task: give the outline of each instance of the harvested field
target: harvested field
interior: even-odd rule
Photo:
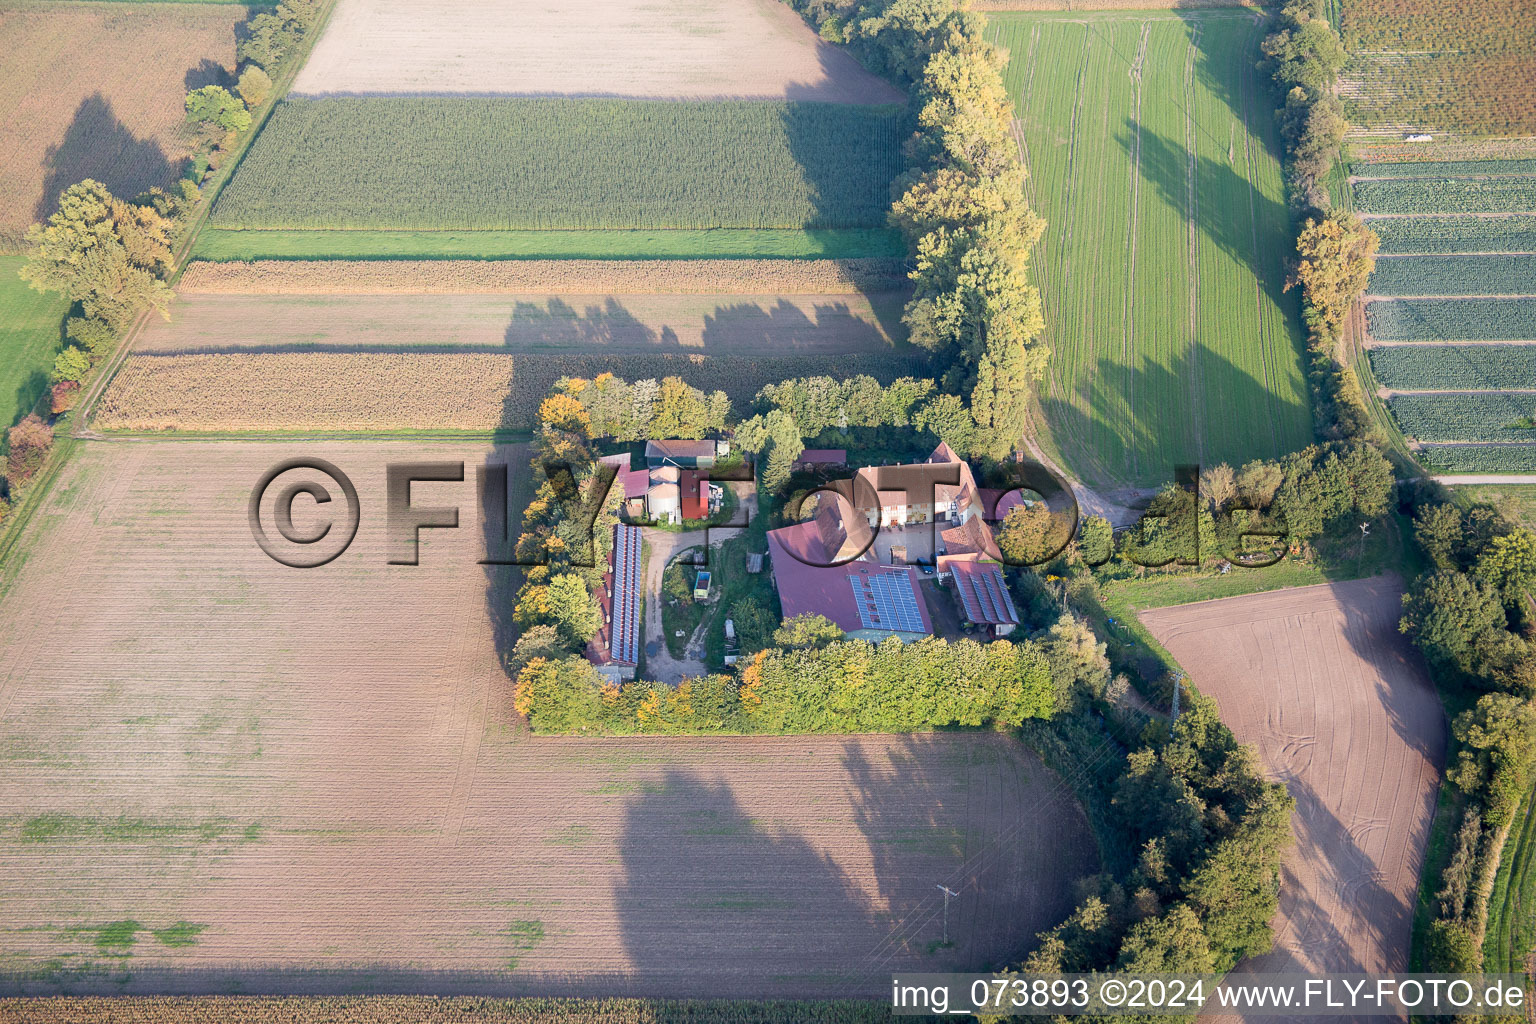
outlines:
[[[821,40],[787,5],[771,0],[666,0],[661,4],[635,0],[549,4],[526,1],[493,4],[460,0],[341,0],[293,88],[300,95],[420,94],[601,96],[666,99],[793,99],[848,103],[900,103],[905,96],[839,49]]]
[[[192,262],[177,285],[179,294],[215,293],[237,294],[476,293],[566,295],[665,293],[733,294],[793,293],[832,295],[899,290],[907,286],[906,260],[891,258],[829,260],[395,260],[264,260],[251,263]]]
[[[568,294],[480,294],[432,298],[417,294],[312,294],[290,295],[195,294],[175,303],[172,320],[151,323],[136,342],[139,352],[198,352],[450,348],[519,353],[599,354],[704,353],[715,355],[786,355],[866,352],[889,353],[902,338],[900,319],[905,291],[861,295],[749,294],[729,295],[588,293]]]
[[[559,378],[612,372],[631,380],[677,376],[706,391],[724,390],[741,411],[764,385],[799,376],[867,374],[886,383],[900,376],[921,374],[926,363],[921,356],[869,352],[771,355],[635,354],[520,355],[478,352],[287,352],[133,355],[111,382],[92,423],[101,430],[138,433],[163,431],[264,433],[402,431],[515,432],[533,430],[538,405]]]
[[[0,59],[6,70],[0,81],[0,246],[17,245],[28,226],[52,213],[61,190],[89,176],[103,182],[117,195],[130,197],[152,186],[170,184],[190,150],[181,133],[186,90],[221,81],[234,68],[235,28],[247,17],[244,6],[173,3],[98,4],[40,3],[0,10]]]
[[[1097,866],[1091,838],[1065,784],[1007,735],[736,739],[533,739],[515,718],[501,656],[509,645],[510,570],[485,566],[473,468],[488,458],[522,464],[528,450],[461,443],[85,442],[38,513],[0,602],[0,895],[7,912],[0,934],[1,992],[311,991],[774,996],[881,995],[892,971],[1012,960],[1071,905],[1071,880]],[[246,520],[248,489],[273,462],[298,455],[325,457],[356,480],[362,513],[356,542],[330,565],[289,570],[256,549]],[[466,482],[417,484],[414,502],[461,506],[461,529],[423,531],[419,566],[387,566],[382,489],[388,461],[467,460]],[[936,881],[963,891],[949,911],[953,949],[931,950],[942,912]]]
[[[1294,819],[1297,842],[1283,865],[1274,952],[1245,962],[1238,970],[1264,973],[1376,972],[1407,971],[1413,905],[1445,752],[1446,728],[1440,703],[1410,643],[1397,632],[1402,585],[1393,577],[1380,577],[1346,583],[1280,591],[1148,611],[1140,619],[1189,673],[1195,686],[1218,700],[1223,718],[1242,742],[1254,745],[1271,776],[1285,783],[1298,803]]]

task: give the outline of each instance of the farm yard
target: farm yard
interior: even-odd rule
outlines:
[[[0,867],[2,991],[138,992],[311,990],[514,993],[521,991],[757,997],[880,996],[894,969],[945,969],[1012,958],[1070,907],[1072,880],[1097,867],[1093,841],[1067,787],[1006,734],[740,739],[533,739],[514,715],[502,658],[510,644],[508,568],[476,565],[483,549],[471,466],[487,459],[521,463],[528,448],[436,443],[433,457],[470,462],[467,482],[417,485],[416,502],[461,505],[461,529],[424,531],[420,566],[387,566],[381,486],[386,461],[422,458],[421,442],[329,442],[318,452],[356,479],[363,513],[356,542],[330,566],[300,572],[270,561],[251,540],[245,503],[257,476],[292,450],[272,443],[84,441],[32,525],[23,557],[9,560],[0,605]],[[950,948],[939,947],[941,903],[935,879],[963,892],[949,910]]]
[[[1352,166],[1352,194],[1357,209],[1369,225],[1381,231],[1384,245],[1365,295],[1365,348],[1382,395],[1404,434],[1420,444],[1417,455],[1433,469],[1455,472],[1528,472],[1536,468],[1536,438],[1531,418],[1536,412],[1536,266],[1536,160],[1514,159],[1434,162],[1358,162]]]
[[[223,228],[556,229],[625,228],[830,228],[884,225],[891,181],[901,169],[901,108],[798,103],[736,102],[703,103],[493,98],[369,97],[285,101],[279,106],[214,208],[212,222]]]
[[[4,54],[5,74],[0,77],[0,249],[17,246],[28,225],[51,214],[60,192],[84,178],[97,178],[117,195],[130,197],[150,187],[168,185],[178,174],[191,148],[180,132],[186,90],[226,80],[235,63],[235,27],[246,19],[247,8],[233,4],[148,3],[114,4],[61,2],[12,5],[0,9],[0,54]]]
[[[1068,465],[1090,483],[1158,485],[1181,463],[1241,462],[1302,447],[1313,436],[1293,299],[1283,295],[1283,255],[1292,245],[1268,85],[1255,67],[1264,23],[1251,13],[1229,11],[993,14],[988,32],[1011,55],[1005,78],[1016,105],[1033,206],[1050,226],[1034,257],[1052,356],[1041,399],[1046,428]]]
[[[1243,962],[1240,973],[1386,972],[1407,970],[1412,912],[1444,758],[1447,732],[1441,705],[1415,651],[1397,630],[1402,584],[1389,576],[1346,583],[1294,589],[1146,611],[1140,620],[1188,671],[1193,685],[1218,701],[1223,718],[1241,742],[1252,744],[1270,776],[1285,783],[1298,804],[1293,819],[1297,843],[1282,869],[1275,952]]]
[[[1401,136],[1404,131],[1435,130],[1463,136],[1536,135],[1536,11],[1523,0],[1337,0],[1341,36],[1352,57],[1340,85],[1348,116],[1364,138]]]
[[[898,103],[905,98],[899,90],[866,70],[846,52],[823,41],[785,5],[774,0],[665,0],[661,3],[627,0],[601,4],[552,5],[520,0],[495,5],[466,0],[341,0],[320,42],[294,85],[297,95],[563,95],[685,100],[708,99],[796,100],[858,104]]]

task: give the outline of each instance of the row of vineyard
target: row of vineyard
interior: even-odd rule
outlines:
[[[1416,342],[1536,340],[1536,298],[1503,299],[1460,298],[1446,299],[1377,300],[1366,305],[1369,336],[1378,341],[1412,341]]]
[[[1395,392],[1386,403],[1405,435],[1420,443],[1419,458],[1436,471],[1470,473],[1536,471],[1536,343],[1536,282],[1536,160],[1479,160],[1365,163],[1352,166],[1355,203],[1382,239],[1382,252],[1367,291],[1379,297],[1365,305],[1371,372],[1380,386]]]
[[[1398,391],[1417,390],[1497,391],[1536,388],[1536,345],[1408,345],[1370,349],[1370,362],[1378,382],[1384,387]]]

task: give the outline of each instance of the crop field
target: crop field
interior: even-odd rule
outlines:
[[[212,223],[225,228],[510,229],[669,228],[833,228],[885,226],[891,182],[902,169],[902,108],[795,102],[650,102],[585,99],[398,97],[289,99],[278,106],[213,209]]]
[[[1407,970],[1414,902],[1444,760],[1446,732],[1441,704],[1409,642],[1397,632],[1402,584],[1391,576],[1223,599],[1142,612],[1141,620],[1187,671],[1194,685],[1218,701],[1222,717],[1242,743],[1252,744],[1271,777],[1285,784],[1298,804],[1292,820],[1297,841],[1282,865],[1274,952],[1240,964],[1239,973],[1389,972]]]
[[[507,296],[683,294],[748,295],[791,293],[798,295],[846,295],[901,291],[910,287],[905,258],[854,258],[834,260],[547,260],[313,261],[277,260],[242,263],[191,262],[178,282],[178,293],[325,295],[364,293],[452,294],[491,293]]]
[[[1516,254],[1487,254],[1463,256],[1406,255],[1379,258],[1369,286],[1369,293],[1376,296],[1517,296],[1530,294],[1536,286],[1536,255]]]
[[[901,102],[905,96],[840,49],[824,42],[787,6],[774,0],[614,0],[600,4],[550,4],[521,0],[492,4],[466,0],[342,0],[295,84],[296,93],[311,95],[560,95],[671,99],[791,99],[870,104]]]
[[[1536,159],[1517,159],[1507,160],[1485,159],[1480,160],[1412,161],[1390,161],[1354,163],[1351,167],[1352,174],[1364,178],[1425,178],[1469,176],[1536,175]]]
[[[473,468],[488,460],[522,464],[530,450],[463,443],[84,442],[40,510],[0,597],[0,893],[0,991],[129,994],[197,991],[466,994],[879,997],[895,971],[1011,961],[1072,906],[1072,881],[1098,868],[1092,838],[1067,786],[1010,736],[990,733],[889,737],[533,739],[516,720],[502,658],[510,646],[511,568],[477,565],[485,550]],[[298,571],[272,561],[254,544],[245,510],[252,485],[275,461],[305,454],[326,458],[356,481],[362,511],[356,541],[328,566]],[[419,566],[388,566],[382,484],[389,461],[465,460],[466,481],[417,485],[414,502],[460,506],[461,528],[423,531]],[[950,948],[940,947],[943,882],[962,894],[949,909]],[[300,509],[297,529],[312,529],[314,513]]]
[[[1432,444],[1420,448],[1416,454],[1428,467],[1444,473],[1480,474],[1491,473],[1536,474],[1536,445],[1523,443],[1519,444]]]
[[[1521,392],[1506,392],[1489,394],[1418,392],[1394,395],[1388,404],[1405,434],[1422,441],[1441,441],[1536,442],[1536,390]]]
[[[1377,300],[1365,306],[1370,337],[1378,341],[1496,341],[1536,339],[1536,298],[1506,299],[1453,299]]]
[[[1373,372],[1382,387],[1398,391],[1471,390],[1499,390],[1536,387],[1536,345],[1469,344],[1465,345],[1403,345],[1371,348],[1369,354]]]
[[[1527,135],[1536,133],[1536,10],[1522,0],[1340,0],[1340,30],[1353,58],[1341,84],[1351,122],[1380,131],[1433,128],[1468,135]]]
[[[590,295],[489,294],[427,299],[420,295],[188,295],[173,306],[173,320],[147,324],[136,343],[136,352],[339,351],[411,347],[420,349],[447,348],[518,353],[607,354],[697,353],[724,356],[866,353],[889,353],[905,336],[885,333],[887,325],[898,333],[905,292],[870,295]]]
[[[1512,522],[1536,531],[1536,484],[1504,484],[1500,485],[1476,485],[1460,486],[1455,489],[1459,499],[1463,497],[1470,502],[1491,504]]]
[[[1354,183],[1355,206],[1360,212],[1370,214],[1402,214],[1536,211],[1536,175],[1502,177],[1465,177],[1366,179]]]
[[[1369,222],[1381,240],[1381,254],[1421,253],[1536,252],[1536,215],[1511,215],[1506,217],[1470,216],[1427,216],[1376,218]]]
[[[64,188],[90,176],[105,183],[115,194],[128,196],[175,179],[189,150],[180,133],[186,90],[220,80],[234,65],[235,27],[246,18],[246,8],[237,5],[136,3],[126,4],[32,3],[0,9],[0,50],[6,70],[0,82],[0,248],[16,246],[30,223],[47,218]]]
[[[1042,291],[1052,358],[1041,401],[1051,436],[1071,468],[1091,482],[1154,484],[1167,480],[1175,463],[1241,462],[1302,447],[1312,436],[1293,297],[1282,295],[1284,253],[1292,247],[1268,88],[1254,65],[1263,24],[1251,14],[1225,11],[1070,15],[997,14],[989,19],[991,36],[1012,54],[1005,76],[1017,107],[1033,205],[1050,226],[1034,257],[1035,277]]]
[[[454,432],[481,435],[532,431],[538,406],[558,378],[612,372],[630,380],[676,376],[705,391],[724,390],[742,412],[764,385],[799,376],[867,374],[886,383],[900,376],[920,374],[927,362],[919,356],[884,353],[796,353],[784,355],[706,355],[675,352],[622,354],[527,354],[410,351],[366,352],[289,351],[167,355],[145,353],[132,356],[113,380],[96,411],[93,425],[101,430],[136,433],[174,431],[206,433],[385,432]]]
[[[438,259],[446,260],[578,259],[639,260],[710,258],[746,259],[764,257],[784,259],[892,258],[905,256],[905,244],[897,231],[880,228],[844,229],[754,229],[576,230],[544,231],[234,230],[206,227],[197,236],[192,256],[207,261]]]
[[[47,377],[61,339],[61,327],[70,304],[55,294],[34,291],[16,275],[24,260],[20,257],[0,255],[0,429],[8,428],[28,412],[47,388]]]

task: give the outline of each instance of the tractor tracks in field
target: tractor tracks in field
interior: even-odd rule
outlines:
[[[1143,76],[1151,29],[1151,21],[1143,21],[1141,27],[1136,56],[1128,71],[1132,84],[1132,121],[1135,126],[1129,185],[1131,204],[1128,232],[1127,286],[1123,302],[1122,365],[1134,368],[1133,356],[1136,315],[1134,296],[1138,243],[1139,198],[1141,178]],[[1134,372],[1125,376],[1125,403],[1128,408],[1134,408]],[[1139,454],[1134,445],[1127,445],[1132,478],[1139,476]]]
[[[1254,262],[1254,283],[1259,345],[1266,392],[1271,395],[1277,394],[1276,385],[1277,372],[1274,365],[1277,355],[1270,341],[1271,326],[1264,299],[1263,249],[1259,240],[1257,190],[1254,173],[1255,159],[1253,152],[1254,135],[1260,124],[1252,109],[1254,97],[1250,84],[1257,71],[1251,68],[1238,76],[1238,106],[1244,127],[1244,176],[1248,185],[1251,239]],[[1274,403],[1267,403],[1272,449],[1278,451],[1280,447],[1279,431]],[[1245,47],[1245,53],[1257,50],[1257,40],[1264,23],[1256,16]]]
[[[1198,165],[1198,132],[1195,110],[1195,62],[1203,27],[1196,21],[1190,32],[1186,55],[1183,84],[1185,119],[1185,143],[1188,156],[1186,170],[1187,245],[1188,357],[1187,383],[1189,407],[1194,414],[1189,417],[1197,464],[1204,462],[1203,423],[1206,405],[1204,401],[1205,392],[1204,369],[1198,334],[1200,302],[1199,263],[1198,255],[1199,215],[1197,177]]]

